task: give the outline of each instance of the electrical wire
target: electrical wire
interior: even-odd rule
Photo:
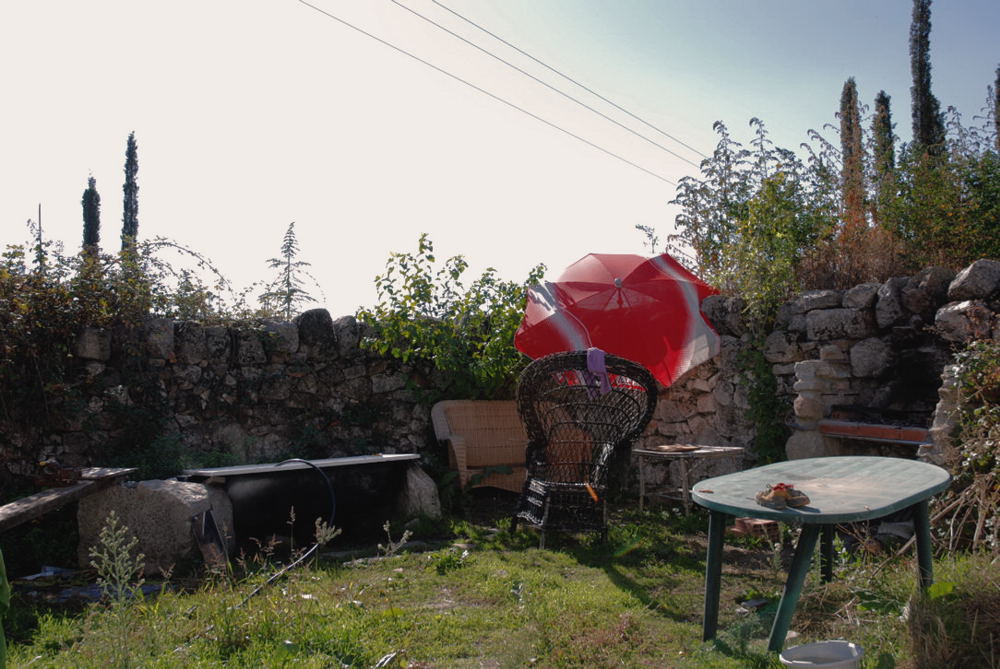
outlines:
[[[504,44],[592,94],[650,128],[674,141],[704,158],[709,158],[706,154],[668,133],[660,128],[614,102],[586,85],[555,68],[472,20],[437,0],[431,0],[435,4]]]
[[[393,3],[459,40],[506,65],[525,76],[583,107],[645,141],[657,147],[679,159],[697,168],[699,164],[679,154],[667,147],[651,139],[580,100],[574,97],[499,56],[419,12],[403,4],[398,0],[389,0]]]
[[[475,90],[524,114],[583,143],[623,162],[657,179],[676,187],[677,183],[583,137],[552,122],[520,106],[422,58],[407,50],[373,34],[305,0],[297,0],[302,4],[396,51],[405,55],[438,72],[458,81]]]

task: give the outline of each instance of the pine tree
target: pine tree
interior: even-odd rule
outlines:
[[[88,188],[84,191],[82,200],[84,227],[83,234],[83,250],[91,255],[95,255],[99,252],[100,232],[100,197],[96,187],[96,180],[92,175],[88,181]]]
[[[929,154],[938,156],[942,152],[945,139],[944,119],[938,101],[931,91],[931,67],[929,54],[930,18],[930,10],[931,0],[914,0],[910,36],[910,46],[911,68],[913,83],[911,90],[913,134],[913,141]]]
[[[866,223],[864,204],[865,196],[863,174],[863,154],[859,104],[855,81],[852,76],[845,83],[842,92],[840,110],[840,130],[842,154],[842,214],[845,232],[855,232],[864,228]]]
[[[136,241],[138,225],[138,192],[139,188],[136,180],[138,169],[137,146],[134,131],[129,134],[127,142],[126,159],[124,170],[125,174],[123,212],[123,223],[121,237],[123,251],[134,246]]]
[[[294,222],[292,222],[286,231],[281,248],[281,256],[267,261],[270,268],[279,270],[277,278],[259,298],[266,309],[275,308],[281,316],[287,320],[292,318],[293,313],[298,304],[313,301],[312,297],[303,287],[302,275],[309,275],[303,268],[308,267],[310,263],[298,260],[299,248],[294,231]]]
[[[876,97],[872,133],[874,141],[874,173],[876,196],[875,216],[877,220],[884,220],[886,210],[895,195],[895,158],[894,129],[891,117],[890,98],[883,89]]]

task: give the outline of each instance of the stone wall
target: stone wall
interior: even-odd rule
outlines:
[[[919,456],[943,463],[944,440],[951,429],[936,415],[940,399],[950,393],[941,386],[954,350],[973,339],[1000,338],[1000,261],[980,260],[956,274],[942,268],[929,268],[911,277],[892,278],[882,284],[865,284],[846,291],[816,291],[802,295],[783,309],[780,327],[768,338],[767,355],[785,386],[790,384],[795,394],[793,432],[785,448],[790,459],[845,453],[844,441],[824,436],[818,429],[821,420],[851,417],[862,422],[934,428],[935,447],[922,447]]]
[[[194,455],[228,454],[231,462],[273,461],[285,457],[317,458],[385,452],[434,452],[435,445],[426,398],[439,394],[446,380],[436,374],[361,350],[362,326],[349,316],[333,320],[324,309],[308,311],[291,322],[264,322],[227,327],[154,319],[136,331],[118,332],[90,329],[81,334],[75,351],[79,374],[63,398],[46,407],[48,419],[27,429],[0,423],[0,453],[7,470],[0,478],[31,473],[39,453],[54,456],[66,465],[101,465],[105,453],[128,448],[154,428],[159,437]],[[774,332],[767,338],[765,354],[778,380],[778,395],[789,408],[787,423],[794,432],[786,447],[790,458],[835,452],[815,430],[817,421],[844,405],[903,412],[930,427],[944,367],[950,359],[952,345],[972,337],[999,336],[1000,262],[982,260],[956,274],[934,267],[915,275],[840,291],[811,291],[783,306]],[[703,309],[722,336],[722,352],[662,392],[654,419],[642,438],[642,443],[695,443],[749,447],[754,439],[746,387],[736,365],[740,351],[752,344],[740,321],[741,301],[717,296],[704,301]],[[670,474],[654,470],[652,484],[665,481]]]
[[[429,429],[429,410],[417,401],[420,389],[433,389],[433,376],[359,348],[363,328],[352,316],[333,320],[325,310],[311,310],[290,322],[260,322],[228,327],[155,319],[129,333],[89,329],[80,334],[75,351],[79,373],[62,397],[48,406],[48,419],[28,430],[0,424],[0,454],[11,474],[30,473],[39,454],[54,456],[64,465],[87,465],[130,446],[130,440],[157,438],[161,446],[178,445],[196,460],[223,455],[224,463],[272,461],[284,457],[328,457],[373,453],[415,452],[425,448]]]

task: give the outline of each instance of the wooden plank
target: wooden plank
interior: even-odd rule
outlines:
[[[71,486],[48,489],[14,501],[0,507],[0,532],[4,532],[25,523],[36,519],[69,503],[80,499],[109,486],[113,482],[137,470],[134,468],[84,468],[81,472],[81,480]]]
[[[133,473],[137,471],[137,468],[119,468],[97,467],[90,467],[81,469],[81,479],[86,480],[100,480],[109,478],[118,479]]]
[[[6,531],[37,518],[66,504],[84,497],[90,490],[98,484],[94,481],[81,481],[73,485],[62,488],[52,488],[20,499],[0,507],[0,532]]]
[[[819,422],[820,432],[830,436],[841,438],[913,445],[917,445],[930,442],[929,431],[925,428],[917,427],[884,425],[833,420],[823,420]]]

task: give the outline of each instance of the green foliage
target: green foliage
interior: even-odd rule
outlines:
[[[920,147],[918,153],[941,154],[945,139],[945,128],[938,100],[931,91],[930,34],[931,29],[930,16],[931,0],[914,0],[910,36],[910,53],[913,84],[911,89],[913,133],[914,143]]]
[[[97,606],[82,615],[40,615],[35,621],[20,621],[11,648],[11,666],[103,668],[108,666],[185,667],[245,666],[372,667],[385,657],[384,666],[464,666],[472,662],[499,666],[580,667],[643,666],[714,669],[779,666],[776,655],[765,650],[774,606],[755,613],[741,613],[730,603],[781,592],[785,574],[771,568],[772,547],[728,550],[717,640],[707,644],[701,641],[704,576],[704,514],[696,531],[685,516],[628,510],[624,522],[614,523],[607,547],[560,541],[553,550],[538,551],[531,542],[500,543],[509,533],[470,527],[471,548],[437,548],[428,554],[402,551],[393,556],[347,562],[324,560],[287,573],[280,587],[267,588],[248,601],[245,593],[266,580],[274,565],[263,564],[256,572],[216,579],[152,599],[129,598],[126,607]],[[997,639],[992,606],[998,596],[994,565],[983,555],[959,555],[934,563],[937,580],[954,584],[952,592],[910,602],[909,617],[900,609],[917,587],[912,560],[882,566],[856,565],[829,584],[820,584],[817,568],[811,571],[796,613],[797,643],[846,637],[865,648],[865,666],[983,666],[982,656],[960,655],[964,663],[914,664],[923,648],[936,654],[988,650],[991,631]],[[25,598],[21,615],[32,613]]]
[[[883,223],[904,242],[910,262],[914,267],[935,264],[956,268],[964,266],[980,258],[1000,257],[1000,153],[990,148],[993,138],[981,129],[964,127],[959,114],[952,109],[949,124],[951,132],[946,151],[932,160],[919,151],[919,147],[907,146],[901,152],[897,183],[899,195],[887,207]]]
[[[753,452],[759,465],[785,460],[785,445],[790,434],[786,418],[791,410],[787,402],[781,398],[777,391],[777,381],[773,373],[771,365],[763,355],[764,341],[762,336],[757,336],[755,344],[741,352],[738,362],[746,380],[749,406],[747,415],[754,427]]]
[[[784,298],[788,297],[798,286],[795,272],[804,254],[819,239],[832,233],[840,201],[831,185],[837,179],[821,156],[814,155],[808,179],[806,166],[789,150],[775,147],[768,137],[764,124],[758,119],[751,119],[756,134],[750,150],[733,140],[722,122],[714,124],[720,140],[713,156],[702,163],[702,178],[685,177],[681,180],[674,203],[683,208],[676,220],[677,234],[671,237],[671,244],[691,247],[696,253],[696,274],[725,293],[746,296],[751,320],[763,327]]]
[[[100,197],[96,187],[96,180],[92,175],[88,180],[88,186],[83,194],[81,203],[83,208],[83,248],[93,254],[97,254],[100,237]]]
[[[445,375],[449,396],[456,398],[501,398],[511,396],[518,374],[528,360],[514,348],[513,337],[523,315],[526,287],[539,281],[545,268],[537,265],[523,283],[502,281],[491,267],[467,287],[461,282],[468,265],[461,255],[450,258],[438,269],[431,239],[424,233],[419,239],[416,253],[391,253],[384,273],[375,279],[379,303],[374,308],[359,310],[358,317],[373,333],[363,341],[363,346],[407,363],[431,365]]]
[[[872,173],[874,196],[874,221],[880,221],[883,211],[889,206],[896,194],[895,173],[896,166],[894,125],[892,121],[889,96],[884,91],[880,91],[876,98],[872,127],[873,158]]]
[[[135,550],[139,540],[130,533],[129,528],[120,522],[115,511],[111,510],[108,515],[97,542],[90,550],[91,566],[98,571],[98,583],[105,597],[112,602],[120,603],[138,594],[144,580],[140,575],[144,566],[144,555]]]
[[[977,474],[989,474],[1000,475],[1000,342],[992,340],[980,340],[972,343],[964,350],[956,354],[955,360],[959,370],[958,380],[959,384],[961,415],[958,441],[962,459],[960,471],[966,477]]]
[[[863,151],[859,103],[855,80],[852,76],[845,83],[841,98],[840,115],[840,130],[842,165],[842,194],[843,208],[842,212],[845,228],[856,228],[866,226]]]
[[[915,667],[929,669],[939,667],[996,667],[998,660],[997,651],[1000,638],[1000,580],[994,557],[981,553],[974,553],[968,557],[952,558],[935,567],[935,575],[938,580],[925,594],[918,593],[910,600],[907,621],[911,651]]]
[[[108,515],[97,542],[90,550],[91,565],[97,572],[97,582],[109,607],[107,615],[107,629],[111,653],[106,659],[110,667],[133,667],[131,647],[133,640],[133,629],[136,623],[132,610],[136,601],[142,597],[144,555],[135,551],[139,539],[131,534],[128,527],[120,523],[116,513],[113,509]]]
[[[138,191],[137,176],[138,168],[137,145],[134,132],[131,132],[128,137],[126,151],[126,160],[124,169],[125,175],[125,181],[123,185],[123,223],[121,235],[121,247],[123,251],[134,246],[138,231]]]

